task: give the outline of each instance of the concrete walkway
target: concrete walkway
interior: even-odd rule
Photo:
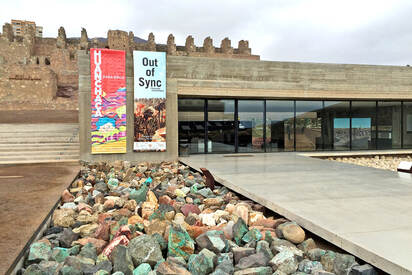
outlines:
[[[412,274],[412,179],[409,175],[403,177],[394,172],[301,156],[295,153],[273,153],[271,154],[262,154],[230,156],[218,155],[197,155],[181,158],[182,162],[196,169],[203,167],[208,168],[218,181],[235,191],[260,203],[277,213],[297,222],[306,229],[362,259],[391,274]]]
[[[67,188],[80,170],[80,165],[67,164],[46,164],[16,165],[0,166],[0,263],[0,275],[5,273],[46,217],[60,197],[63,190]]]

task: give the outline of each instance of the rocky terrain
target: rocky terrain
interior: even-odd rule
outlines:
[[[225,187],[217,186],[210,180],[178,163],[142,163],[133,167],[127,162],[116,162],[111,165],[102,163],[85,167],[69,189],[63,192],[60,206],[53,212],[51,225],[44,233],[43,237],[32,244],[26,254],[21,274],[60,274],[64,275],[91,274],[101,275],[108,274],[124,275],[155,274],[209,274],[222,275],[229,274],[242,275],[275,274],[279,275],[292,274],[300,275],[307,274],[327,275],[332,274],[376,274],[374,269],[368,264],[359,265],[354,256],[318,248],[314,240],[306,237],[305,231],[294,222],[268,215],[263,206],[248,200],[243,200]]]
[[[376,156],[367,156],[351,157],[328,157],[324,159],[330,160],[348,163],[364,166],[387,170],[396,171],[398,166],[401,161],[405,161],[412,162],[412,156],[408,155],[393,156],[389,155],[380,155]]]

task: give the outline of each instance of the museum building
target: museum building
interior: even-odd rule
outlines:
[[[166,105],[167,151],[154,153],[142,152],[138,155],[150,160],[161,159],[175,159],[180,155],[214,153],[249,153],[293,151],[340,151],[405,149],[412,148],[412,69],[407,66],[388,66],[267,61],[230,58],[196,57],[192,56],[174,56],[168,54],[166,60],[167,101]],[[79,84],[81,159],[86,161],[108,159],[112,156],[90,155],[90,144],[86,141],[90,139],[89,121],[82,114],[82,109],[90,110],[90,83],[84,80],[90,79],[89,54],[79,52]],[[133,56],[126,54],[127,102],[127,152],[123,158],[134,160],[137,156],[133,149]]]

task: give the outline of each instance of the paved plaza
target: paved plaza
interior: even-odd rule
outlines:
[[[294,153],[275,153],[271,154],[206,155],[195,155],[181,158],[181,161],[197,170],[202,167],[209,169],[217,181],[239,193],[298,223],[305,228],[341,248],[391,274],[412,274],[412,178],[407,174],[401,175],[395,172],[312,158]]]

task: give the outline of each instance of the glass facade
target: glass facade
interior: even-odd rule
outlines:
[[[179,144],[187,144],[190,153],[280,152],[285,151],[362,150],[412,148],[412,102],[390,101],[337,101],[303,100],[225,99],[191,99],[183,98],[178,100],[179,120]]]

